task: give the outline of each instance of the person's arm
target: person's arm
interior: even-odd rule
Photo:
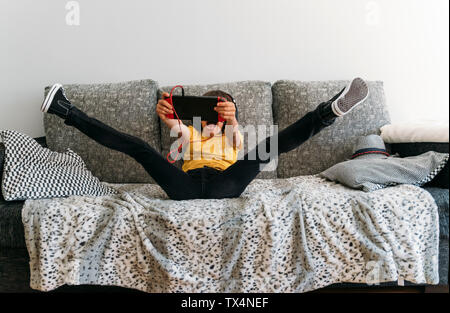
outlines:
[[[240,133],[238,127],[240,126],[235,118],[233,121],[227,121],[227,126],[229,125],[230,129],[232,126],[232,130],[231,130],[229,135],[227,134],[227,130],[225,130],[226,135],[229,143],[232,144],[233,148],[240,150],[242,147],[242,142]]]
[[[239,125],[235,115],[236,109],[234,102],[219,102],[215,109],[227,122],[225,129],[225,134],[229,143],[233,146],[233,148],[241,149],[242,147],[241,137],[238,129]]]
[[[175,126],[175,129],[178,133],[178,139],[180,136],[183,143],[188,142],[190,137],[190,132],[187,126],[180,121],[180,124],[177,119],[171,119],[167,118],[166,114],[173,114],[172,106],[164,99],[160,99],[157,104],[156,111],[159,117],[168,127],[171,131]],[[167,92],[163,92],[163,97],[169,97],[169,94]]]

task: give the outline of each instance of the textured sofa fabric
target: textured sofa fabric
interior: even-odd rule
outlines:
[[[158,84],[152,80],[141,80],[120,83],[102,84],[81,84],[64,85],[65,92],[69,100],[76,106],[90,116],[95,118],[122,132],[141,138],[158,151],[160,151],[160,140],[159,121],[155,112]],[[154,183],[143,167],[132,158],[120,152],[114,151],[97,143],[73,127],[66,125],[62,119],[54,115],[44,113],[44,125],[48,147],[54,151],[62,152],[68,147],[81,156],[89,170],[102,181],[114,183]]]
[[[271,85],[269,82],[257,81],[244,81],[238,82],[202,85],[190,85],[184,86],[185,94],[199,96],[210,90],[222,90],[232,95],[236,102],[239,113],[239,124],[244,127],[253,125],[257,130],[257,125],[265,125],[267,128],[267,135],[271,125],[273,125],[272,106],[272,98]],[[163,155],[166,156],[169,151],[170,146],[176,138],[170,138],[170,131],[163,122],[161,124],[161,140]],[[256,178],[276,178],[276,170],[271,171],[262,171]],[[243,132],[244,140],[244,150],[239,153],[239,156],[243,156],[250,149],[254,147],[249,147],[248,142],[248,137]],[[160,89],[159,98],[163,92],[169,92],[174,86],[167,86]],[[174,164],[181,169],[182,160],[179,160]],[[174,92],[174,94],[182,93],[178,87]]]
[[[379,134],[379,127],[390,123],[390,118],[386,107],[383,83],[379,81],[368,82],[370,94],[365,103],[357,107],[344,117],[336,119],[335,123],[324,129],[318,134],[296,149],[280,156],[278,167],[278,178],[284,178],[302,175],[316,174],[350,157],[357,137],[372,134]],[[273,97],[273,107],[274,121],[281,130],[293,123],[310,111],[316,108],[319,103],[328,100],[349,83],[349,81],[330,81],[308,82],[281,80],[274,83],[272,87]]]

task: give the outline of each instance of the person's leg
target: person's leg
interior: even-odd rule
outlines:
[[[199,198],[201,195],[201,186],[186,173],[171,164],[158,152],[147,143],[139,138],[120,132],[96,119],[88,116],[83,112],[75,107],[71,108],[67,117],[64,122],[67,125],[73,126],[89,137],[102,145],[114,150],[122,152],[132,157],[139,163],[140,163],[149,174],[168,195],[171,199],[178,200]]]
[[[65,94],[61,84],[55,84],[49,91],[42,104],[41,109],[44,112],[57,115],[65,120],[64,124],[73,126],[86,135],[97,142],[111,149],[122,152],[132,157],[143,166],[149,174],[161,187],[168,195],[172,199],[180,200],[197,198],[201,197],[201,184],[197,181],[181,170],[169,163],[154,149],[150,145],[139,138],[120,132],[109,126],[94,118],[90,117],[70,103]]]
[[[367,98],[368,92],[367,86],[364,81],[360,80],[353,80],[345,92],[344,89],[330,100],[326,102],[321,103],[315,110],[308,113],[296,122],[278,133],[278,149],[277,154],[285,153],[296,148],[326,127],[332,124],[338,116],[335,112],[334,107],[339,99],[347,101],[339,101],[345,104],[345,107],[340,107],[341,116],[349,112],[355,106],[361,103]],[[237,197],[244,191],[247,186],[260,172],[261,166],[269,162],[274,156],[270,148],[270,136],[257,145],[252,152],[247,153],[242,160],[239,160],[209,182],[206,194],[206,198],[228,198]],[[268,160],[261,160],[259,157],[259,150],[269,153],[272,157]]]
[[[238,197],[245,189],[250,182],[258,175],[261,170],[261,166],[269,162],[274,156],[267,160],[261,160],[259,156],[259,150],[271,154],[270,145],[271,137],[267,137],[256,146],[252,152],[248,152],[243,158],[229,167],[219,175],[209,182],[209,187],[206,194],[208,198],[227,198]],[[319,108],[308,113],[296,122],[284,129],[274,136],[278,136],[278,155],[287,152],[296,148],[323,129],[333,123],[335,119],[329,120],[322,120],[318,113]]]

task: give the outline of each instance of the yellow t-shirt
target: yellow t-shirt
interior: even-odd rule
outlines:
[[[226,137],[225,134],[217,135],[208,140],[199,142],[209,137],[203,137],[200,132],[195,129],[191,126],[189,126],[190,134],[190,142],[185,151],[184,156],[184,162],[182,168],[182,170],[186,172],[190,170],[206,166],[220,170],[224,170],[236,162],[238,153],[238,151],[242,149],[243,143],[243,137],[240,132],[238,132],[240,139],[240,146],[234,149],[233,146]]]

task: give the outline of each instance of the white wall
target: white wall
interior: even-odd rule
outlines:
[[[80,0],[80,26],[69,26],[66,22],[66,0],[0,0],[0,129],[13,129],[35,136],[43,135],[42,115],[39,110],[45,86],[54,82],[71,83],[111,82],[148,78],[156,80],[162,85],[221,82],[259,79],[273,82],[279,79],[315,80],[346,79],[359,75],[369,80],[384,80],[389,108],[393,122],[421,119],[448,121],[449,101],[449,0],[179,0],[121,0],[117,1],[97,0]]]

